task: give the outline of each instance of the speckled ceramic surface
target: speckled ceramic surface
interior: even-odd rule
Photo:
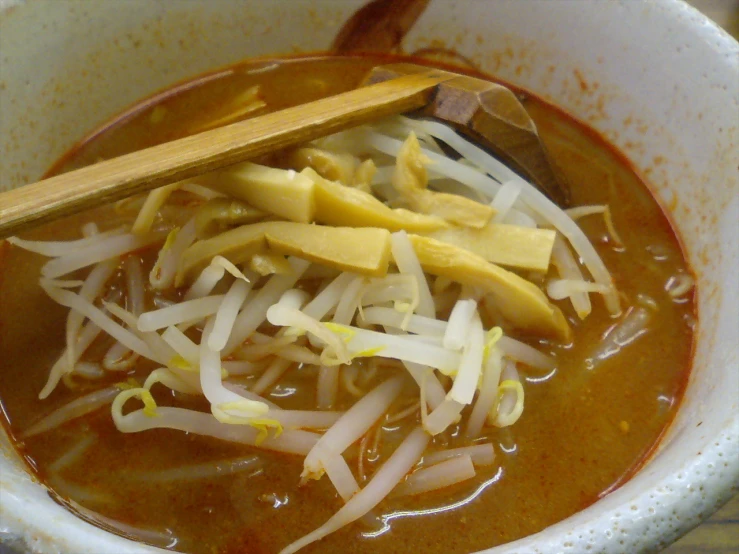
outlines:
[[[495,549],[490,553],[643,552],[658,550],[700,522],[737,491],[739,484],[739,373],[737,317],[739,313],[739,187],[736,174],[739,163],[739,44],[694,10],[677,0],[604,2],[527,0],[525,10],[518,0],[452,2],[434,0],[405,41],[406,50],[442,43],[468,56],[485,69],[554,101],[602,132],[630,158],[652,186],[677,225],[698,278],[699,325],[694,367],[688,390],[677,417],[655,456],[630,482],[582,512],[538,534]],[[93,126],[143,96],[186,77],[251,56],[325,49],[338,27],[361,2],[350,0],[177,1],[138,0],[95,2],[73,0],[0,0],[0,188],[17,186],[37,178],[50,163]],[[86,524],[52,501],[43,487],[32,481],[3,435],[0,440],[0,537],[21,542],[32,552],[81,554],[157,552]]]

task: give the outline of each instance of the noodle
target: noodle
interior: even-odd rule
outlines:
[[[474,477],[476,473],[471,458],[469,454],[461,454],[426,468],[420,469],[413,473],[395,489],[394,496],[405,496],[421,494],[453,485]]]
[[[120,391],[115,387],[109,387],[94,392],[79,398],[65,405],[46,416],[25,430],[24,435],[26,438],[49,431],[70,421],[78,418],[97,410],[110,403]]]

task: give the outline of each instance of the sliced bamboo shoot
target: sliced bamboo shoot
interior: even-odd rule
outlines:
[[[179,265],[175,285],[180,286],[198,274],[218,254],[235,264],[247,263],[255,254],[270,253],[293,255],[340,270],[381,277],[387,273],[390,256],[390,233],[385,229],[366,227],[360,228],[332,227],[280,221],[245,225],[220,234],[212,238],[196,242],[184,252]]]
[[[443,229],[426,233],[421,233],[434,239],[466,249],[490,262],[522,269],[546,272],[549,266],[551,255],[556,234],[554,230],[529,228],[513,225],[490,223],[481,229],[465,228],[460,227]]]
[[[359,159],[348,153],[337,153],[314,147],[302,147],[292,151],[288,158],[288,165],[299,171],[309,167],[313,169],[324,178],[334,181],[338,181],[343,184],[348,185],[352,184],[356,167],[360,164]]]
[[[459,195],[427,190],[416,191],[406,199],[412,209],[421,213],[439,217],[453,224],[465,227],[479,229],[487,225],[496,212],[493,207]]]
[[[481,228],[488,224],[496,212],[489,206],[461,196],[427,190],[428,178],[426,166],[431,162],[423,153],[415,133],[411,132],[398,153],[394,172],[392,178],[392,183],[394,187],[413,211],[439,217],[453,224],[468,227]]]
[[[289,274],[292,270],[290,265],[283,255],[271,253],[260,253],[253,255],[249,263],[249,268],[253,271],[262,276],[277,274]]]
[[[286,222],[263,223],[267,227],[266,234],[267,242],[271,250],[285,254],[292,255],[341,270],[379,277],[386,276],[391,255],[390,242],[390,232],[385,229],[366,227],[357,228],[291,224]]]
[[[217,235],[208,239],[197,241],[185,250],[180,258],[175,279],[175,286],[179,287],[193,280],[211,261],[217,255],[221,255],[234,264],[248,263],[255,254],[266,252],[267,248],[265,235],[264,222],[248,225],[244,225]]]
[[[267,213],[257,209],[239,200],[225,197],[211,199],[197,209],[195,220],[196,233],[199,238],[204,238],[220,231],[222,225],[240,225],[256,222],[266,217]]]
[[[230,167],[226,170],[214,174],[207,186],[233,197],[244,201],[258,209],[274,214],[290,221],[308,223],[313,221],[315,215],[314,186],[313,181],[294,171],[268,167],[248,162]]]
[[[403,230],[422,233],[445,228],[449,226],[443,219],[437,217],[414,213],[407,210],[390,208],[369,193],[325,179],[311,168],[306,168],[300,173],[314,182],[315,188],[316,220],[321,223],[333,225],[343,225],[357,227],[378,227],[393,231]]]
[[[368,158],[361,163],[356,169],[352,181],[351,186],[366,192],[371,193],[371,183],[377,171],[377,168],[373,160]]]
[[[432,274],[449,278],[460,283],[482,288],[493,296],[496,302],[496,306],[509,321],[519,328],[544,335],[570,340],[571,330],[561,311],[549,302],[544,294],[536,286],[515,274],[488,262],[483,258],[464,249],[428,237],[409,235],[414,249],[424,270]]]

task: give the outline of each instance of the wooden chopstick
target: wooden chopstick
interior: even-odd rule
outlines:
[[[447,72],[431,70],[401,77],[215,129],[125,155],[27,185],[0,194],[0,239],[58,218],[214,170],[276,150],[308,141],[386,116],[423,107],[430,101],[436,85],[457,76]]]

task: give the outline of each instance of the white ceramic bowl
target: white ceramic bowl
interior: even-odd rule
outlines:
[[[737,104],[739,44],[699,13],[677,0],[650,1],[512,0],[459,2],[434,0],[403,43],[408,51],[441,42],[473,59],[485,70],[540,94],[599,130],[633,161],[675,221],[698,280],[699,321],[694,366],[684,402],[657,454],[630,482],[585,510],[533,536],[499,547],[494,552],[639,552],[657,550],[702,521],[735,492],[739,483],[739,382],[737,304],[739,265],[738,108]],[[90,128],[143,96],[186,77],[251,56],[326,49],[339,26],[361,4],[361,0],[225,1],[199,0],[139,0],[92,2],[84,0],[0,0],[0,187],[16,187],[33,180]],[[116,554],[157,551],[111,535],[80,520],[52,501],[43,486],[35,483],[3,435],[0,462],[0,534],[21,541],[33,552]]]

